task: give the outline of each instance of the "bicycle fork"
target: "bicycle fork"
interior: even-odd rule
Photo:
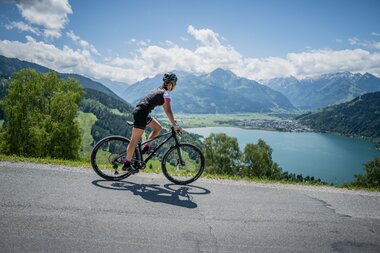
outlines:
[[[179,162],[181,166],[185,166],[185,163],[182,157],[182,155],[178,139],[177,140],[177,136],[174,136],[175,141],[176,145],[176,147],[178,154],[179,158]]]

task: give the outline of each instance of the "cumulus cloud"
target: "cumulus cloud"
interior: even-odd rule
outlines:
[[[196,29],[191,25],[189,26],[188,27],[187,32],[191,35],[196,39],[201,42],[204,46],[216,47],[220,46],[220,43],[218,39],[218,33],[216,33],[209,29]]]
[[[68,21],[68,15],[73,13],[70,5],[67,0],[8,0],[7,2],[15,3],[21,14],[24,19],[30,23],[30,25],[35,25],[43,27],[43,35],[47,38],[59,38],[61,35],[61,31],[64,27]],[[21,29],[15,26],[15,28]]]
[[[243,56],[230,45],[221,43],[218,34],[209,29],[199,29],[189,26],[187,31],[194,39],[201,42],[195,49],[188,49],[167,41],[164,46],[142,44],[131,57],[119,57],[105,58],[100,62],[95,60],[90,49],[86,43],[82,43],[82,48],[75,50],[66,46],[60,48],[42,41],[38,41],[27,35],[26,43],[4,40],[0,42],[0,54],[10,57],[16,57],[23,60],[32,60],[36,63],[43,65],[61,72],[73,72],[97,78],[105,78],[117,81],[132,83],[165,72],[173,70],[202,73],[207,73],[217,68],[229,69],[239,76],[255,80],[262,80],[276,77],[293,76],[301,78],[342,71],[358,72],[362,73],[367,72],[380,76],[380,50],[369,51],[361,48],[335,51],[330,49],[316,50],[310,50],[298,53],[290,53],[283,57],[252,58]],[[74,41],[80,43],[81,38],[71,31],[66,34]],[[134,39],[134,43],[139,43],[138,39]]]

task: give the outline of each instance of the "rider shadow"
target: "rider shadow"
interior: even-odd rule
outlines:
[[[189,185],[184,186],[173,184],[167,184],[162,187],[157,184],[139,184],[127,181],[118,181],[96,180],[91,183],[94,185],[102,188],[116,190],[122,190],[131,191],[135,195],[141,196],[145,200],[158,203],[162,203],[188,208],[195,208],[198,206],[193,200],[193,195],[200,194],[208,194],[211,192],[209,190],[201,187]]]

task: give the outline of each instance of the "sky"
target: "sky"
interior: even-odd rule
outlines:
[[[66,0],[0,0],[0,55],[30,61],[64,73],[76,73],[96,79],[106,79],[131,84],[140,80],[170,71],[183,71],[195,73],[208,73],[217,68],[229,69],[239,76],[258,81],[272,78],[293,76],[301,79],[328,73],[347,71],[358,73],[368,72],[380,77],[380,0],[268,0],[264,1],[228,0],[119,0],[115,1],[85,0],[78,1]]]

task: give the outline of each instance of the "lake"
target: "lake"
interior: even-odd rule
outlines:
[[[375,156],[380,157],[380,152],[375,149],[376,144],[367,140],[356,138],[351,138],[338,135],[322,133],[299,133],[244,129],[231,127],[204,127],[184,129],[189,132],[198,134],[206,137],[213,133],[224,133],[229,136],[237,138],[241,151],[243,151],[246,144],[251,143],[257,144],[259,137],[272,147],[273,151],[272,155],[273,161],[278,163],[283,170],[305,176],[312,176],[319,178],[323,181],[337,185],[347,182],[353,182],[355,174],[364,174],[363,164],[374,158]]]

